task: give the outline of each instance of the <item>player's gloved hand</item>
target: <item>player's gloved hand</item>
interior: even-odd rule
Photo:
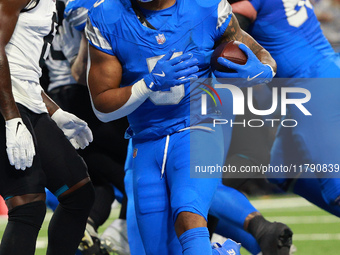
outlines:
[[[226,254],[241,255],[240,251],[241,245],[240,243],[237,243],[231,239],[227,239],[222,245],[218,243],[212,243],[212,249],[217,251],[219,255],[220,254]]]
[[[227,59],[220,57],[217,59],[218,63],[228,68],[232,69],[236,71],[236,73],[232,73],[222,72],[215,70],[214,75],[218,78],[243,78],[239,85],[248,87],[259,84],[269,83],[275,75],[275,73],[270,65],[261,63],[260,61],[252,51],[252,50],[245,45],[241,43],[239,47],[246,55],[248,60],[246,64],[242,65],[234,63]]]
[[[55,121],[57,125],[64,133],[73,146],[77,149],[83,149],[90,144],[89,143],[93,141],[93,137],[92,132],[85,121],[82,120],[72,114],[62,110],[63,109],[59,109],[50,117]]]
[[[6,121],[6,143],[7,149],[6,149],[8,157],[10,164],[14,166],[18,170],[24,170],[27,168],[32,166],[34,155],[35,157],[35,149],[33,139],[31,134],[23,122],[21,118],[14,118]]]
[[[164,89],[183,84],[189,81],[193,78],[198,78],[195,74],[199,69],[197,65],[199,61],[193,57],[192,53],[186,53],[171,59],[172,56],[175,50],[171,50],[160,59],[155,66],[151,73],[145,76],[144,80],[147,87],[154,91],[158,91]]]

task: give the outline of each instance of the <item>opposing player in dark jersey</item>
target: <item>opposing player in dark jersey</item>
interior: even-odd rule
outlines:
[[[133,179],[137,219],[146,254],[210,254],[220,252],[227,254],[226,246],[211,250],[209,240],[209,234],[206,228],[206,218],[211,200],[219,180],[199,178],[190,178],[189,160],[199,163],[209,164],[223,161],[224,148],[221,129],[212,127],[207,121],[210,117],[193,114],[196,118],[190,120],[189,105],[190,99],[189,88],[189,80],[193,77],[211,77],[209,63],[215,42],[222,38],[226,40],[238,39],[248,44],[256,54],[265,64],[254,58],[245,66],[244,74],[253,76],[258,75],[266,79],[272,78],[275,65],[269,54],[238,27],[229,5],[226,1],[149,1],[145,3],[124,0],[120,1],[98,1],[89,12],[89,20],[85,30],[90,43],[90,58],[91,62],[88,79],[95,112],[101,120],[106,121],[128,115],[130,126],[128,133],[132,137],[133,155]],[[190,141],[208,141],[209,146],[190,146]],[[237,252],[238,248],[234,245],[229,252]],[[245,46],[249,54],[255,54]],[[195,101],[195,96],[200,97],[198,92],[191,100]]]
[[[0,109],[2,115],[0,129],[0,194],[5,198],[9,211],[8,223],[1,242],[0,254],[34,254],[37,236],[46,212],[44,187],[48,187],[58,198],[60,204],[57,208],[49,224],[48,243],[47,254],[64,254],[73,255],[83,235],[87,218],[93,203],[94,195],[93,187],[87,172],[86,166],[74,148],[85,148],[92,140],[92,134],[86,123],[75,116],[62,110],[51,100],[47,97],[39,84],[39,79],[41,72],[39,65],[40,56],[46,57],[49,44],[53,38],[56,15],[54,1],[23,1],[19,0],[14,2],[0,1]]]
[[[126,217],[126,199],[124,187],[124,164],[126,156],[127,145],[127,141],[124,137],[124,133],[127,127],[127,122],[126,118],[107,123],[103,123],[97,119],[92,110],[88,90],[86,84],[86,59],[81,58],[87,56],[87,41],[83,34],[83,30],[86,23],[87,9],[83,9],[86,15],[82,21],[78,18],[83,14],[78,12],[78,8],[74,11],[76,14],[66,9],[67,14],[64,20],[64,13],[66,1],[57,1],[58,21],[57,33],[52,44],[50,53],[46,62],[50,82],[47,87],[48,94],[62,109],[74,114],[87,122],[92,131],[94,140],[88,147],[83,150],[78,150],[88,167],[88,171],[95,189],[96,199],[89,216],[84,237],[79,247],[83,254],[104,254],[105,249],[100,243],[97,229],[108,219],[115,196],[113,185],[124,194],[122,209],[119,218],[115,222],[113,227],[117,228],[117,223],[124,224]],[[71,14],[73,19],[77,19],[83,25],[80,31],[73,27],[73,23],[68,22]],[[114,238],[106,240],[105,244],[115,250],[119,248]],[[73,1],[69,4],[85,4],[85,1]]]

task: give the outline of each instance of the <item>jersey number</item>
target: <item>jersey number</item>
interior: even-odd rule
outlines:
[[[285,10],[286,17],[289,24],[290,25],[294,27],[300,27],[308,18],[307,8],[313,9],[313,7],[309,0],[282,0]]]
[[[150,100],[156,105],[171,105],[178,104],[183,98],[185,94],[184,84],[177,86],[175,86],[170,88],[170,91],[157,91],[152,93],[149,97]],[[149,72],[151,72],[159,59],[160,59],[165,55],[160,55],[162,56],[157,56],[149,58],[146,59],[148,67]],[[172,57],[173,58],[182,55],[182,52],[175,52]]]

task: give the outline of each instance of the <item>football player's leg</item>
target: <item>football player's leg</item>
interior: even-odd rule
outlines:
[[[46,206],[43,200],[45,194],[41,193],[29,194],[21,196],[15,196],[5,201],[9,208],[8,215],[8,222],[1,241],[0,252],[1,255],[9,254],[18,255],[20,254],[31,255],[35,254],[36,241],[39,231],[44,219],[46,211]],[[15,204],[19,200],[25,202],[12,208],[9,203]]]
[[[303,178],[303,176],[300,176],[302,177],[298,179],[293,181],[293,192],[298,195],[304,198],[310,202],[336,216],[340,217],[340,207],[336,205],[330,205],[325,201],[323,195],[322,197],[322,193],[319,181],[315,178]]]
[[[133,149],[132,144],[130,139],[125,165],[125,177],[124,179],[126,195],[128,197],[123,197],[122,206],[119,219],[116,219],[103,233],[101,237],[103,244],[107,247],[112,251],[117,251],[121,254],[141,255],[145,254],[145,252],[140,233],[138,228],[135,209],[133,191],[133,177],[132,173],[133,163]]]
[[[230,238],[238,242],[241,242],[242,246],[246,247],[252,251],[255,250],[258,252],[252,254],[256,254],[261,251],[257,242],[255,238],[251,234],[247,233],[244,229],[245,222],[248,216],[257,213],[259,214],[256,208],[253,207],[249,201],[243,194],[236,190],[232,188],[226,186],[220,183],[214,196],[211,206],[208,213],[218,218],[219,220],[216,231],[215,232],[225,237]]]
[[[99,243],[97,230],[108,218],[111,211],[111,205],[115,197],[115,195],[110,183],[115,184],[122,192],[124,191],[123,182],[124,173],[123,168],[123,162],[125,157],[121,152],[117,153],[116,147],[120,147],[122,152],[124,152],[123,146],[127,143],[122,139],[116,139],[118,136],[123,137],[124,131],[118,130],[113,122],[107,123],[100,122],[94,114],[91,105],[88,90],[86,86],[80,86],[76,84],[72,84],[68,86],[58,87],[48,92],[50,96],[60,107],[86,121],[92,132],[94,140],[89,146],[82,150],[78,150],[79,155],[82,156],[88,167],[88,172],[94,185],[96,197],[95,202],[90,213],[86,227],[86,232],[85,237],[80,246],[80,250],[95,250]],[[117,162],[116,158],[120,158]]]
[[[127,226],[128,238],[130,250],[131,255],[143,255],[146,253],[145,252],[141,237],[137,223],[135,208],[134,198],[133,191],[133,178],[132,174],[133,174],[131,169],[127,169],[126,171],[125,180],[125,185],[126,193],[128,198],[127,213]]]
[[[96,234],[97,233],[98,227],[103,225],[105,222],[109,217],[110,216],[112,203],[114,202],[115,196],[114,190],[111,184],[103,182],[101,185],[94,185],[95,193],[95,200],[93,206],[89,215],[88,222],[94,229]]]
[[[340,162],[339,158],[340,152],[340,134],[338,131],[340,128],[340,101],[337,99],[340,92],[340,88],[337,84],[338,79],[309,79],[302,84],[298,84],[298,86],[302,85],[309,90],[312,96],[310,100],[303,106],[310,111],[313,116],[305,116],[297,107],[289,106],[289,110],[293,118],[297,120],[298,124],[292,131],[298,143],[299,149],[304,151],[304,156],[301,160],[303,165],[310,164],[307,169],[314,173],[318,178],[323,196],[325,200],[329,205],[338,204],[340,196],[340,176],[338,171]]]
[[[241,228],[243,228],[246,219],[248,215],[259,211],[255,208],[254,208],[247,198],[240,192],[232,188],[226,186],[221,183],[219,183],[217,190],[213,198],[211,206],[209,210],[209,214],[210,214],[218,218],[218,219],[227,221]]]
[[[124,182],[125,190],[127,198],[126,219],[128,242],[128,244],[125,243],[126,240],[120,242],[120,246],[126,247],[124,252],[133,255],[144,255],[145,252],[140,233],[138,228],[136,216],[133,189],[133,175],[132,171],[133,165],[133,148],[132,143],[130,138],[129,146],[128,147],[126,160],[125,165],[125,175]],[[101,237],[104,242],[111,241],[113,237],[109,229],[106,229]]]
[[[279,223],[272,223],[268,221],[255,209],[244,195],[238,191],[220,184],[214,197],[212,205],[210,208],[209,213],[219,218],[223,222],[238,228],[240,229],[240,234],[244,230],[250,233],[258,243],[261,248],[264,255],[269,254],[289,254],[289,249],[291,244],[292,234],[291,230],[285,224]],[[232,238],[236,241],[243,243],[249,240],[236,239]]]
[[[37,142],[41,158],[42,166],[46,176],[47,187],[58,199],[60,203],[56,209],[49,225],[49,231],[48,254],[75,254],[79,243],[84,233],[86,222],[88,216],[94,200],[94,193],[93,186],[87,174],[87,168],[84,162],[62,132],[48,116],[39,119],[35,126],[35,132],[37,135]]]
[[[122,194],[118,188],[114,187],[114,192],[115,198],[121,205],[119,217],[116,219],[108,226],[100,237],[100,245],[101,253],[110,252],[115,252],[121,255],[131,255],[128,241],[127,224],[127,198],[126,193]],[[132,174],[131,177],[131,182],[130,187],[132,184]],[[90,218],[92,212],[94,208],[93,208],[90,214]],[[141,249],[144,250],[143,246]],[[134,226],[138,229],[136,225]],[[132,158],[132,153],[131,156]],[[124,176],[125,178],[125,173]]]
[[[93,247],[92,249],[96,249],[95,246],[98,246],[98,235],[97,230],[109,217],[111,210],[111,206],[115,198],[115,193],[111,183],[111,179],[104,172],[112,172],[111,175],[116,176],[116,182],[120,183],[120,187],[123,187],[124,174],[123,167],[110,158],[107,154],[102,151],[98,144],[91,144],[83,153],[83,157],[88,167],[90,176],[94,186],[95,192],[95,200],[87,221],[86,229],[88,238],[85,238],[83,243],[80,248],[81,250]]]
[[[209,208],[218,183],[221,180],[217,178],[209,178],[209,176],[203,175],[199,178],[190,178],[190,169],[194,171],[195,166],[210,166],[223,165],[224,148],[222,131],[222,127],[216,127],[214,132],[201,130],[184,131],[171,136],[165,174],[168,181],[171,197],[172,220],[175,222],[176,233],[181,243],[184,254],[212,254],[210,243],[209,234],[206,221]],[[209,124],[201,124],[209,127]]]
[[[46,210],[44,185],[45,187],[45,177],[40,164],[40,154],[37,149],[32,166],[24,171],[18,170],[9,164],[8,157],[6,151],[6,134],[4,119],[0,117],[0,194],[5,199],[8,210],[8,222],[3,234],[0,249],[0,254],[5,255],[9,254],[14,255],[32,255],[35,253],[36,241],[40,228],[44,219]],[[26,126],[31,133],[35,141],[35,136],[30,118],[30,111],[26,111],[25,108],[18,105],[22,118]]]
[[[249,172],[243,173],[239,170],[246,169],[255,169],[255,166],[268,166],[270,159],[270,136],[270,128],[266,126],[258,127],[253,127],[246,125],[239,124],[233,126],[231,141],[226,160],[225,165],[231,166],[238,171],[232,172],[225,172],[223,175],[223,183],[227,186],[237,189],[249,178],[260,178],[263,173],[257,172]],[[258,115],[253,114],[246,106],[245,115],[237,115],[235,118],[235,123],[242,123],[254,119],[258,119]],[[257,102],[254,97],[253,100],[254,108],[259,109]],[[241,89],[244,91],[245,99],[246,101],[248,97],[246,89]]]
[[[120,122],[114,121],[116,122],[104,123],[97,125],[93,132],[94,140],[85,150],[79,151],[80,155],[84,158],[89,170],[89,174],[95,186],[96,185],[107,185],[107,183],[114,185],[120,192],[125,193],[124,184],[124,166],[126,155],[127,145],[126,139],[120,139],[115,135],[110,134],[113,133],[118,134],[124,138],[124,132],[117,127]]]
[[[166,138],[154,140],[143,142],[137,142],[133,139],[134,158],[133,163],[134,166],[132,171],[133,175],[133,183],[135,207],[137,222],[142,239],[146,254],[154,255],[163,254],[181,254],[181,248],[173,226],[169,201],[169,195],[166,177],[161,178],[161,168]]]
[[[296,166],[301,165],[304,157],[304,150],[299,146],[298,139],[294,136],[292,132],[292,128],[285,128],[280,126],[277,131],[275,139],[273,145],[271,149],[270,164],[271,167],[280,166]],[[289,173],[268,171],[264,174],[270,182],[276,184],[281,188],[285,190],[285,186],[289,178],[297,178],[301,174],[297,171],[296,173]]]

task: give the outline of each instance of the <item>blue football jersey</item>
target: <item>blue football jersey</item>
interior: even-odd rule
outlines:
[[[156,30],[149,28],[141,23],[132,8],[130,0],[99,0],[89,12],[89,17],[85,31],[87,37],[91,45],[108,54],[116,56],[122,65],[123,71],[121,86],[129,86],[140,80],[152,70],[159,59],[172,49],[176,49],[174,56],[189,52],[199,60],[199,68],[198,77],[211,77],[210,60],[215,42],[220,39],[228,25],[231,18],[231,7],[226,0],[178,0],[164,23],[155,25],[158,29]],[[208,115],[204,116],[200,115],[200,96],[201,90],[191,93],[193,87],[189,83],[173,87],[168,91],[161,91],[153,92],[150,96],[141,106],[128,116],[131,135],[137,137],[149,138],[163,136],[203,121]],[[197,113],[192,112],[193,101],[197,106]],[[164,12],[155,11],[151,16],[160,15]],[[158,19],[153,18],[156,23]]]
[[[64,18],[74,27],[79,31],[83,31],[85,27],[86,23],[88,10],[90,9],[97,0],[71,0],[73,1],[68,1],[64,11]]]
[[[277,77],[314,77],[315,73],[310,71],[310,67],[314,66],[327,57],[335,54],[331,46],[323,34],[318,21],[313,10],[313,7],[309,0],[249,0],[257,12],[257,18],[250,28],[249,32],[262,46],[268,50],[276,61],[278,66],[277,73]]]

